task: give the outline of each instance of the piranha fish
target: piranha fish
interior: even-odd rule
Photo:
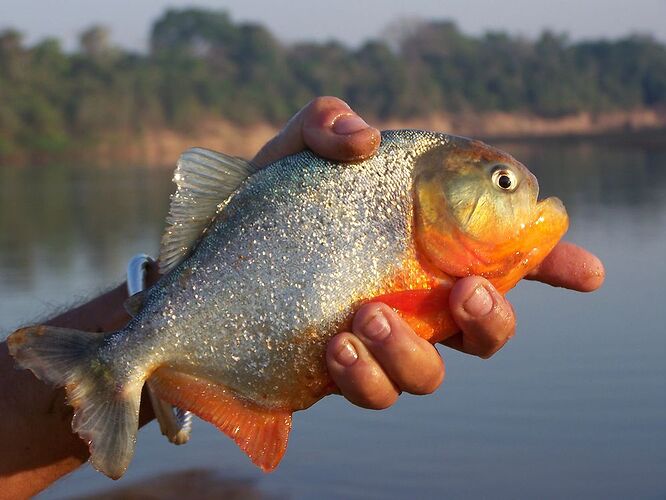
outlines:
[[[554,197],[537,202],[538,182],[525,166],[506,153],[474,140],[422,130],[383,131],[379,151],[370,159],[355,163],[334,163],[306,151],[284,158],[260,170],[243,160],[203,149],[191,149],[181,156],[174,177],[176,188],[159,257],[161,279],[147,290],[130,298],[126,307],[135,315],[124,329],[111,333],[91,333],[47,326],[25,327],[9,336],[9,350],[20,366],[32,370],[39,379],[65,388],[74,411],[72,427],[89,445],[92,465],[113,479],[123,475],[134,453],[142,386],[147,382],[161,399],[211,422],[230,437],[263,471],[273,471],[285,453],[293,411],[305,409],[336,389],[325,367],[325,349],[328,339],[348,328],[355,310],[366,301],[382,301],[395,309],[423,338],[437,343],[458,331],[447,310],[449,290],[460,276],[483,275],[504,294],[544,259],[566,231],[569,219],[561,202]]]

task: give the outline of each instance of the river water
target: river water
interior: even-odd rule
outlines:
[[[596,294],[579,294],[529,282],[521,283],[510,295],[520,318],[516,337],[490,361],[477,359],[442,348],[448,376],[440,391],[429,397],[403,396],[393,408],[379,413],[355,408],[339,397],[329,397],[295,417],[289,448],[279,470],[267,476],[258,471],[230,440],[204,422],[196,421],[192,442],[178,448],[166,442],[153,422],[140,432],[136,456],[123,480],[113,482],[86,466],[56,484],[39,498],[65,498],[103,493],[124,497],[128,487],[142,487],[155,497],[228,496],[235,498],[568,498],[665,498],[666,489],[666,149],[648,150],[604,143],[506,145],[538,175],[543,194],[561,196],[570,213],[571,227],[567,239],[590,248],[602,258],[607,268],[607,284]],[[171,187],[169,169],[118,168],[100,169],[58,166],[20,169],[0,166],[0,331],[5,335],[21,324],[38,320],[122,281],[126,260],[139,251],[156,252]]]

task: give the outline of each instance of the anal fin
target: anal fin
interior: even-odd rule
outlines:
[[[266,472],[270,472],[276,468],[286,450],[292,419],[291,411],[286,409],[265,408],[243,399],[223,385],[165,367],[160,367],[151,375],[151,385],[159,397],[178,407],[191,411],[206,421],[210,422],[232,439],[248,455],[252,462]]]

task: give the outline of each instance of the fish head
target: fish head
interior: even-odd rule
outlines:
[[[521,163],[508,154],[478,141],[458,137],[446,136],[445,140],[417,158],[414,171],[415,237],[418,256],[441,272],[453,277],[476,275],[485,277],[502,292],[507,291],[543,260],[568,229],[568,217],[562,202],[555,197],[538,201],[539,186],[536,177]]]

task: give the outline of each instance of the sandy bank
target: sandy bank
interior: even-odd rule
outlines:
[[[100,165],[133,164],[140,165],[172,167],[181,152],[190,147],[201,146],[248,158],[252,157],[257,150],[278,131],[278,127],[270,124],[256,124],[249,126],[238,126],[222,119],[209,119],[191,132],[185,132],[166,129],[152,129],[136,135],[125,132],[112,133],[98,139],[93,145],[77,150],[71,150],[57,157],[27,152],[5,162],[15,164],[43,163],[62,161]],[[641,109],[637,110],[599,114],[583,113],[555,118],[545,118],[527,114],[504,113],[500,112],[455,114],[439,114],[411,120],[389,120],[372,123],[380,129],[417,128],[450,132],[459,135],[483,138],[492,141],[564,137],[589,137],[630,133],[650,132],[666,129],[666,110]]]

